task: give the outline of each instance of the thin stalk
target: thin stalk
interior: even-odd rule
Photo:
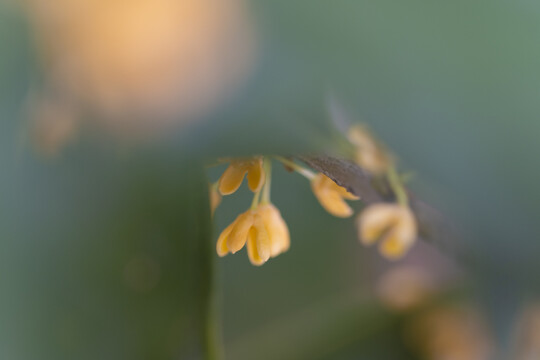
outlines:
[[[200,358],[206,360],[219,360],[223,359],[223,348],[221,332],[221,318],[217,300],[218,293],[215,269],[215,247],[213,239],[211,221],[209,202],[206,181],[202,181],[204,172],[203,164],[199,165],[193,169],[199,171],[189,171],[188,174],[200,174],[202,175],[194,180],[201,191],[192,191],[188,192],[193,203],[198,205],[199,210],[192,220],[199,226],[194,226],[195,230],[191,234],[200,237],[200,241],[196,241],[196,248],[193,249],[197,258],[195,259],[197,266],[195,285],[197,300],[196,305],[199,312],[200,320],[200,325],[198,326],[201,350]],[[217,188],[217,182],[211,185]],[[204,202],[200,200],[204,198]]]
[[[261,202],[262,204],[266,204],[270,203],[271,181],[271,163],[270,159],[266,158],[264,160],[264,167],[266,179],[265,180],[265,184],[263,190],[262,198]]]
[[[406,191],[394,166],[391,166],[387,173],[389,184],[396,197],[398,203],[403,206],[408,206],[408,196]]]
[[[276,159],[308,179],[311,180],[316,176],[316,174],[310,170],[299,165],[292,161],[285,158],[279,156],[275,156]]]
[[[251,210],[255,210],[259,204],[260,195],[261,191],[259,189],[254,195],[252,203],[250,208]]]

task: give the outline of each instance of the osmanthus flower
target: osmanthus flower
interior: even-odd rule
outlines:
[[[229,253],[235,253],[243,248],[247,244],[247,252],[251,263],[258,266],[264,264],[268,259],[276,256],[288,250],[290,246],[290,238],[288,229],[279,211],[274,205],[269,203],[265,204],[261,204],[254,210],[251,209],[239,215],[234,222],[227,227],[221,234],[218,239],[216,248],[219,256],[223,257]]]
[[[383,255],[390,259],[397,259],[404,255],[414,243],[417,237],[417,226],[415,218],[412,212],[408,206],[400,204],[386,203],[379,203],[368,206],[357,218],[358,233],[360,241],[366,245],[370,245],[380,240],[380,250]]]
[[[339,185],[327,176],[321,173],[314,173],[290,160],[280,157],[276,158],[289,168],[297,172],[310,180],[312,190],[322,207],[331,214],[335,216],[344,218],[349,217],[353,214],[353,209],[347,204],[345,200],[359,200],[359,197],[349,192],[343,187]]]
[[[252,157],[254,158],[236,159],[231,160],[229,165],[219,180],[219,184],[218,188],[220,193],[223,195],[228,195],[236,192],[241,185],[247,173],[248,187],[254,192],[260,191],[265,181],[265,172],[263,168],[263,157]]]
[[[344,188],[335,183],[332,179],[321,173],[317,173],[311,180],[311,185],[313,192],[321,205],[331,214],[335,216],[344,218],[349,217],[353,214],[353,209],[344,200],[358,200],[359,197],[349,192]]]
[[[270,163],[265,161],[266,169],[266,179],[263,191],[262,199],[259,203],[260,190],[256,192],[251,208],[247,211],[241,214],[227,227],[223,231],[220,235],[216,245],[216,249],[219,256],[223,257],[229,253],[235,253],[246,246],[250,262],[254,265],[260,266],[272,258],[288,250],[290,246],[290,237],[288,228],[279,211],[270,201]]]
[[[270,257],[275,257],[287,251],[290,246],[290,234],[287,225],[283,219],[279,210],[271,203],[261,203],[258,209],[270,239]]]

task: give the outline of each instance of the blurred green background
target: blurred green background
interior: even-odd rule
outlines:
[[[490,338],[489,351],[460,355],[455,359],[521,358],[521,353],[538,354],[539,339],[519,342],[519,315],[527,304],[534,304],[538,286],[540,244],[539,213],[540,93],[540,4],[532,1],[321,1],[234,1],[247,25],[216,50],[210,41],[208,57],[228,53],[227,46],[252,41],[251,60],[229,60],[246,67],[240,81],[206,87],[186,103],[191,104],[213,91],[227,95],[184,117],[182,106],[166,116],[181,119],[175,125],[147,138],[145,134],[162,115],[146,104],[144,91],[111,113],[99,108],[101,103],[85,93],[88,83],[78,83],[76,95],[50,72],[69,66],[60,61],[81,43],[56,45],[55,7],[65,9],[64,16],[91,20],[90,15],[72,10],[65,1],[13,1],[0,3],[0,359],[197,359],[223,355],[227,359],[437,359],[409,337],[409,324],[424,311],[451,301],[474,305],[484,319],[483,336]],[[341,101],[352,122],[365,122],[398,155],[403,169],[416,173],[410,189],[421,199],[443,212],[460,230],[456,245],[469,256],[465,265],[430,244],[419,244],[402,260],[390,264],[373,249],[361,246],[356,239],[353,219],[337,219],[324,212],[312,194],[307,181],[276,166],[272,195],[291,231],[291,250],[259,268],[251,266],[244,252],[219,259],[213,249],[218,233],[251,203],[249,191],[243,187],[238,194],[225,198],[211,221],[207,193],[208,181],[216,181],[224,167],[204,168],[218,157],[256,154],[288,154],[314,152],[339,155],[339,133],[327,107],[331,95]],[[387,304],[376,290],[383,273],[410,264],[428,274],[437,295],[413,310],[397,311]],[[33,102],[42,96],[60,100],[77,109],[77,136],[58,139],[58,152],[46,155],[35,142]],[[180,11],[170,38],[189,32],[197,22]],[[121,133],[139,113],[146,126],[134,139]],[[147,89],[146,83],[133,81],[113,89]],[[99,123],[118,118],[123,119],[113,131]],[[124,8],[118,4],[115,12],[121,28]],[[216,79],[229,69],[209,67],[216,72]],[[250,32],[252,40],[234,37]],[[208,23],[222,21],[216,14]]]

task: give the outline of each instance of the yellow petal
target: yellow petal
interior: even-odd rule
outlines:
[[[223,195],[228,195],[236,192],[241,185],[245,175],[248,171],[248,167],[246,163],[241,161],[232,161],[228,167],[222,175],[219,181],[219,192]]]
[[[271,251],[271,243],[269,235],[264,225],[261,215],[257,213],[254,220],[254,227],[257,232],[257,250],[260,257],[266,262],[270,257]]]
[[[251,191],[256,192],[260,190],[264,184],[265,180],[265,173],[263,167],[263,158],[258,158],[253,160],[248,168],[247,181],[248,179],[248,185]]]
[[[253,210],[248,210],[248,211],[239,215],[235,221],[232,229],[230,234],[227,239],[227,246],[229,250],[233,254],[242,249],[246,242],[248,237],[249,230],[253,226],[254,214]]]
[[[358,200],[361,198],[351,193],[345,188],[339,185],[330,178],[327,176],[323,174],[321,174],[321,187],[326,188],[330,191],[335,192],[341,197],[348,200]]]
[[[235,223],[233,222],[223,230],[219,237],[217,241],[216,248],[217,254],[221,257],[226,256],[229,251],[228,247],[227,246],[227,240]]]
[[[344,198],[355,200],[358,198],[350,193],[344,188],[336,184],[332,179],[321,173],[319,173],[312,179],[311,183],[312,189],[320,204],[330,213],[335,216],[344,218],[353,215],[353,210],[344,200]]]
[[[328,181],[328,180],[334,184],[332,180],[327,177],[323,174],[320,173],[311,181],[312,189],[320,204],[331,214],[338,217],[343,217],[343,218],[351,216],[353,212],[352,208],[345,202],[339,193]]]
[[[381,254],[387,258],[391,260],[395,260],[401,258],[405,254],[408,249],[408,247],[403,244],[398,238],[393,237],[393,238],[386,239],[382,241],[379,247]]]
[[[350,200],[359,200],[360,198],[360,197],[353,194],[346,190],[345,188],[338,185],[334,183],[336,186],[336,190],[339,194],[339,195],[345,199]]]
[[[364,209],[357,219],[358,233],[360,241],[366,245],[370,245],[379,239],[385,231],[392,227],[397,220],[398,213],[399,211],[397,205],[393,204],[386,204],[380,203],[371,205]]]
[[[265,262],[259,255],[257,249],[255,229],[252,228],[249,233],[248,237],[247,246],[248,257],[252,265],[259,266],[265,263]]]
[[[254,221],[254,225],[249,232],[247,248],[248,248],[248,256],[250,260],[253,265],[261,265],[267,261],[270,257],[270,240],[263,223],[261,217],[257,214]]]
[[[260,205],[259,212],[263,219],[264,224],[270,238],[271,246],[271,257],[274,257],[288,250],[290,246],[290,236],[288,228],[279,211],[274,205],[270,204]]]
[[[399,206],[399,212],[397,216],[397,221],[390,231],[385,235],[380,246],[381,253],[386,257],[390,259],[397,259],[403,256],[415,242],[417,235],[417,225],[411,210],[407,207]]]

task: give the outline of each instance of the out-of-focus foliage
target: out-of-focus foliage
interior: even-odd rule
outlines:
[[[185,73],[199,90],[191,92],[166,75],[150,76],[158,65],[140,75],[172,85],[156,91],[191,116],[188,122],[175,112],[150,111],[159,101],[136,92],[138,81],[123,83],[122,70],[137,76],[140,64],[131,69],[115,63],[112,72],[76,74],[73,87],[57,88],[43,61],[56,45],[55,37],[38,32],[26,7],[36,2],[45,13],[64,1],[14,1],[0,3],[0,319],[0,357],[12,359],[200,358],[208,306],[208,256],[214,257],[211,228],[221,229],[250,204],[247,190],[242,188],[238,197],[224,199],[210,224],[202,162],[229,155],[319,151],[339,154],[338,133],[331,123],[327,106],[330,95],[338,98],[358,120],[365,121],[396,154],[403,164],[417,174],[410,186],[418,197],[440,209],[461,229],[461,244],[469,260],[457,273],[454,261],[429,245],[420,244],[402,261],[424,267],[442,284],[455,284],[456,272],[467,286],[460,295],[476,298],[500,353],[510,352],[518,306],[525,294],[535,298],[538,289],[540,194],[539,144],[540,34],[540,5],[533,1],[355,1],[351,0],[296,2],[276,0],[247,2],[239,12],[252,34],[231,35],[234,45],[251,35],[253,53],[239,63],[242,80],[211,85],[234,70],[220,67],[223,42],[211,38],[196,68],[202,73],[216,65],[219,70],[203,84],[196,71]],[[392,265],[381,261],[376,251],[358,245],[352,221],[330,218],[316,202],[305,180],[276,168],[272,195],[291,231],[291,250],[260,268],[253,268],[244,256],[222,258],[217,265],[226,354],[235,359],[251,359],[262,348],[268,358],[320,359],[410,359],[420,353],[404,341],[403,330],[413,313],[394,313],[379,307],[373,289],[379,274]],[[58,100],[59,93],[80,98],[66,109],[75,111],[80,133],[47,161],[34,150],[30,118],[48,113],[28,109],[35,99]],[[163,119],[184,124],[142,143],[111,135],[89,125],[117,119],[116,133],[132,116],[156,125]],[[74,37],[75,44],[65,45],[67,55],[88,44],[91,58],[108,55],[105,39],[121,30],[110,17],[96,40]],[[99,111],[95,84],[110,85],[119,80],[111,96],[120,101],[127,113]],[[172,14],[148,2],[146,16],[168,19],[159,24],[186,37],[187,21],[171,21]],[[120,2],[99,2],[102,16],[115,14],[106,5],[113,3],[121,25],[125,18]],[[188,96],[213,96],[220,90],[220,100],[202,105]],[[114,45],[109,52],[122,60],[131,58]],[[176,52],[174,36],[158,48]],[[191,18],[191,24],[204,33],[204,21]],[[148,25],[143,25],[140,44],[160,45],[143,39]],[[211,180],[216,181],[222,168],[209,170]],[[90,34],[94,32],[89,13],[84,14]],[[130,51],[141,51],[136,40]],[[284,337],[288,325],[296,331]],[[209,33],[220,38],[222,31]]]

